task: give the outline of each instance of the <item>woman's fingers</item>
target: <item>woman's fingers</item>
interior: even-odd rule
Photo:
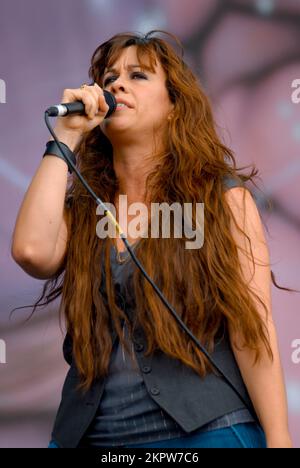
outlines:
[[[96,84],[88,86],[88,85],[83,88],[71,89],[65,89],[63,95],[63,102],[73,102],[77,100],[82,101],[85,107],[85,112],[88,118],[92,119],[99,113],[106,114],[109,108],[105,100],[103,92],[99,85]]]

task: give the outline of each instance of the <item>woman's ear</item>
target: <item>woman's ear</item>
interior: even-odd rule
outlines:
[[[173,118],[174,114],[174,104],[172,104],[172,109],[170,113],[168,115],[167,120],[171,120]]]

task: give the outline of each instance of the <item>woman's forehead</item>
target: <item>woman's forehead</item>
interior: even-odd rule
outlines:
[[[133,45],[117,50],[113,51],[107,62],[104,72],[105,73],[112,69],[116,70],[122,63],[126,67],[130,68],[134,68],[140,67],[155,72],[155,69],[159,67],[159,61],[156,56],[155,52],[152,50],[140,50],[137,46]]]

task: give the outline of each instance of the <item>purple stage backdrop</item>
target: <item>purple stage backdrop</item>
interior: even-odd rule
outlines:
[[[300,0],[295,0],[64,0],[0,0],[0,147],[1,253],[0,378],[0,447],[47,447],[54,416],[59,403],[61,388],[67,368],[61,349],[63,334],[58,324],[57,303],[37,312],[30,321],[23,323],[31,309],[17,310],[9,321],[11,308],[35,302],[44,282],[30,277],[13,261],[10,254],[11,238],[18,209],[29,184],[40,162],[48,134],[43,118],[44,108],[59,102],[64,88],[77,87],[88,80],[87,72],[91,55],[97,45],[115,33],[129,30],[146,32],[151,29],[166,29],[178,35],[185,45],[186,59],[197,73],[212,103],[220,135],[234,151],[239,166],[255,163],[260,171],[263,192],[256,193],[262,215],[268,226],[267,238],[271,254],[272,268],[280,285],[300,289]],[[272,300],[288,395],[290,427],[295,447],[300,447],[300,294],[281,291],[272,286]],[[274,206],[271,212],[264,212],[265,197],[271,197]]]

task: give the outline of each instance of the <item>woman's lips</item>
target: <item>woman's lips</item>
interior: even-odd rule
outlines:
[[[121,110],[127,108],[128,110],[128,106],[124,104],[120,103],[118,103],[116,109],[117,110]]]
[[[119,103],[118,105],[117,103],[116,111],[120,111],[126,109],[130,109],[130,107],[125,104],[121,103]]]

